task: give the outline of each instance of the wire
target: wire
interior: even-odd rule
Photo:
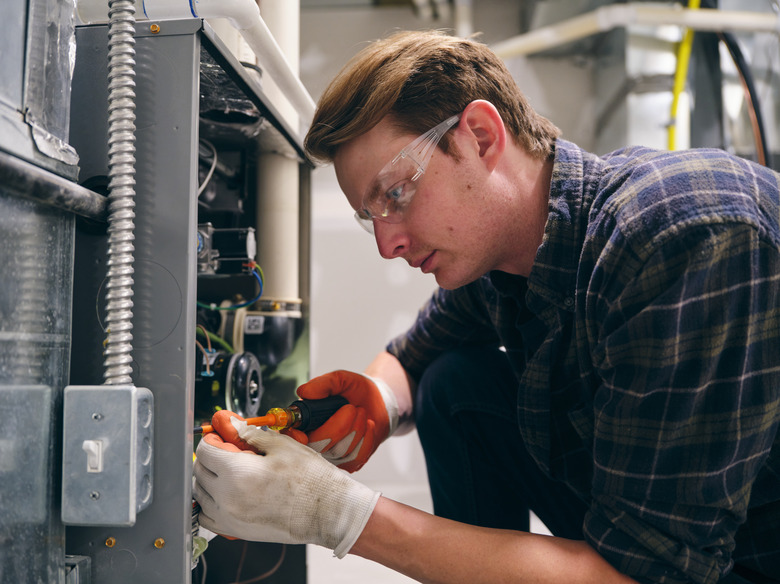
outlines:
[[[208,570],[206,561],[205,554],[201,554],[200,559],[202,566],[201,584],[205,584],[206,582],[207,572]]]
[[[739,69],[738,70],[739,79],[745,95],[745,100],[748,114],[751,124],[752,131],[754,136],[757,159],[761,164],[766,164],[766,160],[761,141],[758,137],[761,131],[755,107],[751,93],[745,78],[745,77]]]
[[[676,150],[676,137],[677,115],[680,97],[683,91],[687,77],[692,45],[693,43],[694,31],[690,28],[686,28],[683,35],[683,38],[678,47],[677,56],[677,64],[675,72],[670,115],[670,122],[668,126],[668,150]],[[688,8],[692,10],[698,9],[700,5],[700,0],[689,0],[688,4]]]
[[[745,59],[739,44],[734,35],[726,32],[718,32],[718,38],[728,50],[736,68],[746,95],[746,101],[754,135],[757,161],[764,166],[771,167],[771,155],[767,146],[765,125],[752,73]],[[703,0],[703,7],[717,9],[717,0]],[[774,8],[778,6],[777,2],[773,1]]]
[[[244,61],[240,61],[240,64],[244,67],[252,70],[259,74],[262,78],[263,72],[263,71],[258,65],[248,62]]]
[[[205,189],[212,178],[215,170],[217,166],[218,157],[216,149],[212,143],[206,140],[201,138],[200,142],[206,145],[211,151],[212,155],[212,159],[210,167],[203,181],[199,187],[197,193],[199,197]]]
[[[210,310],[224,311],[235,310],[254,304],[263,295],[264,279],[264,275],[262,269],[259,265],[252,261],[249,265],[252,267],[252,273],[259,285],[259,293],[251,300],[241,303],[225,307],[219,306],[214,303],[209,304],[197,302],[197,306]]]
[[[213,351],[212,350],[211,339],[209,336],[207,329],[201,324],[197,324],[197,328],[201,330],[207,341],[207,347],[209,352]]]
[[[200,342],[196,340],[195,343],[198,349],[203,353],[206,372],[205,370],[205,376],[211,377],[209,358],[209,354]]]
[[[765,166],[771,166],[769,150],[767,146],[764,122],[753,78],[740,47],[735,37],[729,33],[719,32],[717,37],[724,43],[730,54],[737,70],[746,96],[746,101],[754,136],[757,160],[761,164]]]
[[[212,342],[219,345],[229,353],[234,353],[233,347],[225,340],[214,333],[206,330],[206,335],[210,340]],[[200,330],[196,330],[196,333],[200,332],[200,334],[204,334]]]
[[[248,542],[244,542],[244,545],[240,559],[236,576],[236,581],[230,584],[252,584],[268,578],[278,571],[285,559],[287,546],[286,544],[282,544],[281,554],[275,565],[271,567],[268,571],[255,577],[245,580],[238,581],[242,569],[248,546]]]

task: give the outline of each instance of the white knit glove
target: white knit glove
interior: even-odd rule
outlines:
[[[248,452],[231,452],[201,441],[196,452],[194,496],[201,506],[200,522],[205,528],[218,533],[246,540],[296,544],[311,543],[332,549],[338,558],[344,557],[361,534],[381,494],[359,483],[325,460],[318,453],[287,436],[234,419],[233,423],[242,439],[255,448],[261,455]]]

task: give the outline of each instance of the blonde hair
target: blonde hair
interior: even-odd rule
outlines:
[[[561,134],[556,126],[533,110],[502,61],[485,45],[474,40],[453,37],[439,31],[398,32],[383,40],[376,41],[361,51],[346,65],[325,90],[320,100],[313,122],[304,142],[308,154],[316,161],[331,162],[341,145],[370,130],[389,114],[399,130],[410,134],[421,134],[450,116],[461,112],[471,102],[478,99],[487,100],[496,107],[515,142],[534,157],[545,158],[552,154],[554,141]],[[450,152],[449,138],[446,134],[440,145],[444,152]]]

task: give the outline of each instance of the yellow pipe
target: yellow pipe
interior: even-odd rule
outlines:
[[[676,150],[676,122],[680,96],[684,89],[687,77],[688,70],[694,34],[693,28],[686,28],[683,35],[683,39],[678,46],[677,55],[677,63],[674,78],[670,116],[670,122],[668,126],[668,150]],[[700,0],[689,0],[688,8],[692,10],[697,10],[700,6]]]

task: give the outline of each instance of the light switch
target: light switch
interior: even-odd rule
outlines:
[[[87,453],[87,472],[92,473],[99,473],[103,471],[102,441],[98,440],[84,440],[82,444],[82,449]]]

